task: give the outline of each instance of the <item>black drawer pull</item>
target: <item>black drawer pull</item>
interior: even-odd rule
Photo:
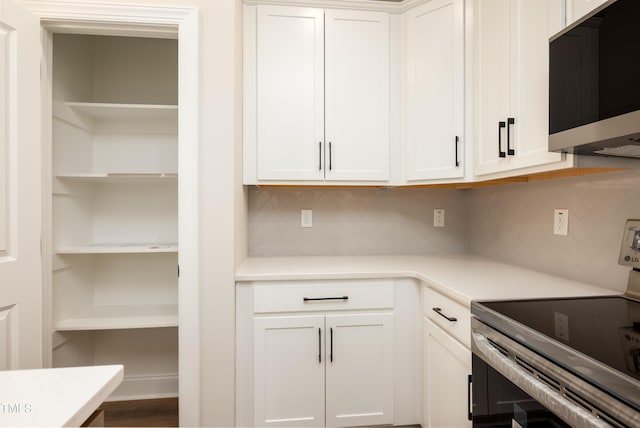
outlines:
[[[468,414],[468,420],[471,421],[473,420],[472,405],[471,397],[472,387],[472,375],[468,375],[468,392],[467,396]]]
[[[431,309],[439,315],[451,322],[456,322],[457,320],[458,319],[454,317],[450,317],[442,313],[442,309],[438,307],[435,307]]]
[[[330,328],[330,362],[333,362],[333,328]]]
[[[303,297],[303,301],[305,302],[312,301],[319,301],[338,300],[347,300],[350,298],[347,296],[342,296],[338,297],[323,297],[315,298]]]

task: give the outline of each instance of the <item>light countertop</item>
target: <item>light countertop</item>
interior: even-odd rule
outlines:
[[[244,282],[303,280],[360,279],[385,278],[415,278],[467,306],[474,300],[500,300],[524,298],[535,298],[608,295],[622,294],[622,292],[595,286],[513,266],[477,256],[469,255],[437,256],[342,256],[298,257],[250,257],[244,260],[236,271],[236,281]]]
[[[70,426],[80,426],[116,388],[123,380],[123,365],[118,365],[46,369],[0,371],[0,427],[41,426],[55,427]]]

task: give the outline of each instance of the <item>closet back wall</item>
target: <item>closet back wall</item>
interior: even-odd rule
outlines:
[[[249,256],[306,256],[404,254],[463,253],[467,251],[467,191],[446,189],[269,189],[251,187],[249,193]],[[300,209],[313,209],[313,228],[300,227]],[[445,228],[433,228],[433,211],[437,208],[446,210]]]

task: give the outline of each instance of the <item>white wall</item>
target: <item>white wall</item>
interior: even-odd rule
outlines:
[[[84,2],[130,4],[144,4],[162,6],[194,6],[199,10],[200,74],[200,119],[199,180],[201,192],[199,197],[200,213],[200,273],[201,329],[201,381],[200,426],[234,426],[235,367],[234,309],[235,303],[234,270],[238,261],[245,257],[247,250],[246,225],[247,199],[241,184],[241,78],[241,44],[242,6],[240,0],[64,0],[68,2]],[[54,2],[63,0],[48,0]]]

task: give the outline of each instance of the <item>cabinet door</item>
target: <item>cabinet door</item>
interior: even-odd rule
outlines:
[[[476,174],[480,175],[545,165],[562,161],[562,154],[548,152],[548,37],[551,26],[556,26],[556,19],[552,24],[551,13],[559,13],[560,9],[551,7],[550,1],[528,0],[475,0],[476,25],[476,118]]]
[[[424,379],[423,383],[424,387],[423,427],[471,427],[472,423],[469,419],[469,377],[471,373],[471,351],[441,329],[430,320],[424,319]]]
[[[513,38],[516,44],[512,48],[512,55],[515,61],[512,70],[512,112],[510,116],[515,119],[515,124],[506,127],[511,130],[512,147],[515,153],[510,158],[510,169],[516,169],[543,165],[562,161],[561,153],[549,153],[548,148],[549,120],[549,40],[550,27],[555,26],[556,19],[551,19],[552,13],[556,14],[560,12],[549,1],[529,0],[512,1],[512,20],[516,24],[512,26]]]
[[[262,180],[323,180],[322,162],[324,135],[324,66],[323,9],[257,5],[257,179]]]
[[[387,181],[389,176],[389,14],[382,12],[335,10],[325,10],[325,42],[326,46],[325,57],[326,96],[325,101],[326,123],[326,150],[325,175],[327,180],[338,181]]]
[[[407,181],[418,180],[463,177],[464,173],[461,162],[463,155],[462,145],[464,102],[464,17],[462,0],[435,0],[409,10],[406,15],[407,35],[407,86],[406,90],[407,102],[407,136],[406,167]]]
[[[598,7],[606,2],[606,0],[566,0],[567,14],[567,26],[586,15]]]
[[[393,373],[393,314],[389,313],[382,314],[326,315],[326,425],[335,427],[387,424],[393,423],[394,382]]]
[[[254,426],[323,427],[325,422],[324,345],[324,316],[314,316],[268,317],[254,317]]]
[[[503,171],[509,168],[506,152],[506,120],[510,113],[511,61],[510,12],[512,0],[475,0],[474,5],[475,26],[474,42],[475,70],[474,111],[475,116],[474,125],[475,173],[479,175]]]

